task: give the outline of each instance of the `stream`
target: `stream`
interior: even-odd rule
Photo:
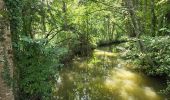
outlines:
[[[120,56],[126,50],[119,51],[113,50],[117,47],[113,45],[114,46],[108,47],[104,47],[95,49],[92,57],[85,57],[87,58],[81,57],[75,57],[75,59],[73,59],[73,63],[66,66],[60,71],[59,76],[57,80],[56,87],[55,96],[57,100],[168,100],[165,96],[160,94],[159,91],[161,89],[165,86],[159,79],[154,79],[156,78],[149,77],[139,72],[136,72],[131,69],[131,67],[136,66],[128,61],[121,59]]]

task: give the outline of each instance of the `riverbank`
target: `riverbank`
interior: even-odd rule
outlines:
[[[63,68],[59,75],[59,77],[57,81],[57,85],[55,95],[56,99],[63,100],[114,100],[112,99],[119,100],[164,100],[166,97],[163,96],[158,93],[160,91],[158,90],[162,88],[162,85],[159,80],[156,80],[149,77],[141,73],[135,72],[134,70],[130,70],[129,66],[130,67],[133,67],[134,65],[120,58],[120,56],[123,52],[124,51],[119,52],[112,50],[116,47],[114,46],[110,47],[107,47],[95,49],[92,57],[75,57],[72,64],[68,64],[65,68]]]

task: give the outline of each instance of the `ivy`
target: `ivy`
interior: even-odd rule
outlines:
[[[3,56],[4,60],[3,61],[4,65],[2,73],[2,77],[7,85],[10,87],[12,87],[12,78],[10,74],[10,69],[8,68],[12,66],[9,66],[9,62],[8,64],[7,58],[5,54],[7,54],[5,52],[5,48],[3,51],[4,56],[3,54],[4,58]]]

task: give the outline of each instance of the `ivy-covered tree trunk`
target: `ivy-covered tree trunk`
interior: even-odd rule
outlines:
[[[0,100],[14,100],[13,90],[12,87],[13,72],[13,68],[12,51],[12,47],[11,36],[9,24],[8,20],[5,16],[5,11],[6,13],[3,0],[0,0],[0,11],[4,13],[1,13],[0,20]]]
[[[127,9],[129,13],[131,21],[133,25],[135,31],[134,32],[136,36],[137,42],[137,46],[138,44],[139,49],[141,52],[146,54],[146,59],[147,63],[152,66],[154,66],[154,62],[153,62],[151,57],[148,55],[147,54],[148,53],[143,42],[143,41],[140,40],[140,36],[142,35],[141,28],[140,24],[139,23],[138,19],[136,15],[136,13],[133,7],[134,7],[132,0],[124,0],[125,3],[127,7]]]
[[[150,2],[151,12],[151,35],[154,36],[155,36],[156,28],[156,23],[157,25],[156,20],[157,20],[155,12],[155,0],[151,0]]]

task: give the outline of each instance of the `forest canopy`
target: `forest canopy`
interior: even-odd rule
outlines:
[[[125,60],[130,60],[132,63],[138,65],[132,69],[139,71],[149,76],[160,77],[164,80],[165,87],[161,91],[162,94],[169,95],[170,91],[170,23],[170,0],[0,0],[0,73],[2,77],[0,79],[0,85],[3,84],[0,88],[0,99],[7,100],[31,100],[55,100],[54,98],[55,88],[59,85],[56,85],[56,80],[59,79],[59,75],[62,69],[67,65],[71,65],[75,57],[91,57],[95,48],[124,43],[126,54],[120,57]],[[10,94],[10,99],[5,98],[2,90],[7,90],[6,92]]]

